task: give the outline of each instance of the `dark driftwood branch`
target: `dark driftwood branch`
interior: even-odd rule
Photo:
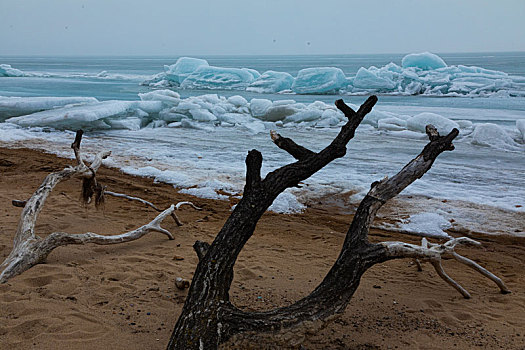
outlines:
[[[176,210],[174,205],[163,211],[149,223],[129,232],[120,235],[104,236],[89,232],[82,234],[70,234],[62,232],[54,232],[44,238],[37,236],[34,231],[38,216],[43,207],[48,196],[57,184],[74,176],[84,179],[94,179],[96,172],[102,164],[102,160],[109,156],[110,152],[102,152],[97,154],[92,164],[88,167],[83,161],[80,150],[80,145],[82,138],[82,130],[76,133],[75,140],[72,145],[77,163],[76,167],[68,167],[62,170],[48,175],[40,186],[27,201],[13,201],[13,205],[25,203],[15,236],[12,251],[0,266],[2,270],[0,277],[0,283],[4,283],[13,277],[44,261],[52,250],[60,246],[72,244],[84,244],[89,243],[106,245],[126,242],[137,239],[152,231],[160,232],[173,239],[172,234],[160,226],[161,221]]]
[[[271,134],[272,141],[280,148],[284,150],[294,157],[294,158],[298,160],[302,160],[306,158],[315,154],[314,152],[306,148],[295,143],[292,139],[283,137],[272,129]]]
[[[413,246],[398,242],[369,243],[368,238],[369,228],[379,208],[430,169],[437,156],[444,151],[453,149],[452,140],[459,134],[456,128],[445,136],[440,136],[432,126],[427,129],[430,141],[419,155],[394,176],[374,183],[358,208],[345,238],[339,257],[322,282],[311,294],[289,306],[265,312],[247,312],[234,307],[229,300],[229,291],[233,276],[233,267],[239,253],[254,231],[257,221],[281,192],[307,178],[335,159],[345,155],[347,144],[354,135],[355,130],[377,101],[376,96],[372,96],[355,112],[340,99],[335,104],[347,116],[348,121],[330,144],[318,153],[309,151],[290,140],[282,141],[280,135],[273,133],[272,137],[278,146],[293,155],[299,161],[284,166],[269,173],[264,179],[260,180],[261,154],[253,149],[246,158],[247,169],[245,193],[211,245],[204,250],[195,244],[199,260],[186,301],[168,344],[168,349],[216,349],[220,343],[239,333],[250,332],[276,331],[310,321],[322,320],[345,309],[358,286],[363,273],[374,264],[397,258],[417,258],[430,261],[443,278],[452,284],[441,267],[440,258],[447,249]],[[506,288],[498,284],[503,292]]]

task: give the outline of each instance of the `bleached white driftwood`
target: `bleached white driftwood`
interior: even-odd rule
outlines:
[[[105,190],[103,195],[107,195],[119,198],[122,198],[130,200],[137,201],[150,207],[159,212],[163,211],[152,203],[148,201],[141,198]],[[187,205],[191,206],[194,210],[203,210],[192,203],[193,202],[186,201],[180,202],[175,205],[175,210],[179,210],[182,205]],[[174,220],[178,226],[182,226],[184,224],[182,222],[175,213],[175,211],[171,212],[171,216]]]
[[[102,160],[109,156],[110,152],[106,151],[98,153],[90,166],[85,165],[80,152],[80,144],[83,131],[79,130],[72,146],[77,163],[75,167],[70,166],[60,171],[49,174],[24,206],[15,236],[13,248],[10,254],[0,266],[3,270],[0,275],[0,283],[5,283],[11,278],[29,269],[33,266],[44,261],[52,250],[60,246],[75,244],[85,244],[90,243],[102,245],[122,243],[138,239],[152,231],[160,232],[173,239],[172,234],[160,225],[165,218],[173,213],[176,207],[172,205],[167,209],[161,212],[157,217],[147,224],[136,229],[119,235],[105,236],[89,232],[82,234],[70,234],[62,232],[54,232],[44,238],[37,236],[34,231],[37,218],[44,205],[47,198],[57,184],[72,177],[79,177],[85,179],[93,178],[102,164]]]
[[[450,255],[459,262],[472,268],[491,280],[500,288],[502,294],[511,293],[502,280],[475,262],[459,254],[454,250],[457,245],[462,243],[481,246],[481,243],[472,239],[466,237],[452,238],[444,244],[431,243],[424,237],[420,246],[402,242],[380,242],[387,250],[387,255],[391,257],[410,258],[414,258],[418,266],[418,270],[421,270],[420,260],[430,262],[433,266],[440,277],[462,294],[467,299],[471,297],[470,293],[448,275],[443,268],[441,263],[443,255]]]

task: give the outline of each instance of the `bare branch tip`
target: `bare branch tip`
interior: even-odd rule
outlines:
[[[273,142],[277,142],[278,139],[281,138],[280,134],[279,134],[274,130],[270,130],[270,135]]]
[[[71,148],[75,149],[79,149],[83,134],[83,130],[81,129],[80,129],[76,131],[75,139],[71,146]]]

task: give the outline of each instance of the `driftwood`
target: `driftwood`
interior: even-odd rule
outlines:
[[[176,324],[168,345],[168,349],[214,349],[233,336],[245,332],[276,332],[289,327],[325,319],[344,310],[358,287],[361,277],[366,270],[375,264],[398,258],[413,258],[431,261],[441,277],[461,291],[443,271],[440,261],[441,255],[448,253],[487,276],[487,271],[471,264],[473,262],[456,254],[453,250],[455,244],[467,241],[463,238],[443,245],[413,245],[400,242],[372,243],[368,241],[369,228],[379,208],[430,169],[438,155],[445,151],[453,150],[452,140],[459,134],[456,128],[445,136],[440,136],[434,127],[428,126],[427,131],[430,141],[419,155],[394,176],[373,183],[370,190],[358,207],[346,236],[339,257],[320,285],[309,295],[289,306],[262,312],[248,312],[238,309],[230,302],[229,292],[233,277],[233,267],[240,252],[253,233],[257,222],[278,195],[288,188],[296,186],[334,160],[346,155],[346,145],[353,137],[356,129],[378,100],[375,96],[370,96],[356,112],[339,99],[335,104],[349,120],[329,145],[319,152],[314,152],[275,132],[271,132],[273,142],[294,157],[297,161],[270,172],[263,180],[261,176],[262,154],[256,150],[249,151],[245,162],[247,166],[244,194],[211,245],[199,241],[194,245],[199,261],[181,314]],[[495,278],[503,293],[509,292],[501,281]]]
[[[169,239],[173,239],[172,234],[160,225],[165,218],[173,214],[176,209],[186,202],[171,206],[163,211],[152,221],[134,230],[122,234],[105,236],[89,232],[81,234],[70,234],[63,232],[54,232],[43,238],[35,235],[35,226],[37,218],[44,205],[47,198],[57,184],[73,177],[80,177],[83,181],[83,194],[86,186],[97,186],[95,175],[97,171],[102,164],[102,160],[109,156],[110,152],[102,152],[96,155],[94,160],[89,167],[84,163],[80,150],[80,145],[82,137],[82,131],[78,131],[72,147],[75,154],[77,165],[73,167],[68,167],[62,170],[48,175],[28,201],[13,200],[13,206],[24,206],[15,236],[13,248],[10,254],[0,266],[3,270],[0,275],[0,283],[5,283],[11,278],[29,269],[35,265],[44,261],[52,250],[60,246],[75,244],[84,244],[91,243],[101,245],[123,243],[138,239],[150,232],[155,231],[165,234]],[[91,201],[91,196],[83,197],[84,201]],[[138,200],[135,196],[128,198]],[[95,195],[94,191],[91,195]]]

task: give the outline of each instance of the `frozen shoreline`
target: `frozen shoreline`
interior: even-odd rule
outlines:
[[[334,95],[287,95],[271,93],[261,94],[232,90],[221,90],[216,94],[206,94],[200,90],[153,90],[138,86],[138,82],[106,79],[111,73],[94,78],[98,83],[86,83],[86,76],[97,75],[92,73],[81,74],[73,73],[70,78],[60,80],[44,77],[0,78],[2,84],[12,81],[25,91],[39,81],[34,90],[40,97],[0,97],[0,138],[7,147],[22,144],[69,156],[70,130],[81,128],[87,130],[95,150],[98,142],[114,151],[110,164],[133,174],[148,176],[173,185],[185,192],[202,197],[226,199],[240,195],[244,182],[244,159],[248,150],[256,148],[264,153],[263,171],[269,171],[291,160],[271,143],[268,134],[272,129],[314,150],[319,150],[331,140],[345,121],[343,116],[333,105]],[[465,230],[481,228],[489,232],[521,234],[524,230],[523,221],[525,190],[522,184],[524,168],[525,97],[505,97],[481,98],[478,93],[474,98],[418,97],[387,96],[379,98],[379,103],[358,129],[355,139],[351,141],[347,157],[336,161],[327,170],[307,181],[301,190],[291,190],[278,200],[273,209],[279,212],[303,211],[304,206],[320,197],[345,193],[358,194],[350,199],[355,204],[373,181],[396,172],[422,149],[426,141],[424,126],[429,123],[435,124],[442,133],[455,127],[460,129],[455,151],[440,156],[435,168],[407,189],[405,196],[418,197],[417,205],[411,206],[408,200],[402,206],[414,207],[412,211],[403,212],[403,225],[413,213],[442,211],[439,215]],[[499,210],[509,214],[499,227],[490,224]],[[131,65],[133,74],[149,73],[150,66]],[[359,105],[365,97],[346,98]],[[80,84],[69,91],[70,81]],[[257,72],[243,70],[246,74],[255,77]],[[447,200],[447,210],[443,209],[442,200]],[[42,97],[42,92],[48,92],[52,97]]]

